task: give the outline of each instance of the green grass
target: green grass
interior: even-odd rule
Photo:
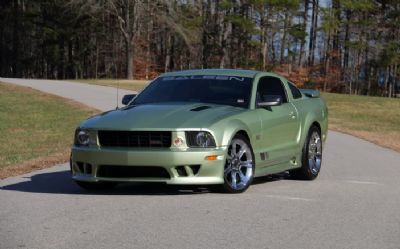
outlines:
[[[67,80],[69,81],[76,82],[80,82],[84,83],[91,84],[106,86],[119,87],[123,89],[131,90],[136,91],[141,91],[149,82],[150,81],[142,80],[132,80],[112,79],[82,79],[78,80]]]
[[[387,147],[400,151],[400,99],[394,99],[379,97],[359,96],[343,94],[324,93],[323,97],[327,102],[329,114],[329,128],[354,135]]]
[[[28,160],[40,157],[44,157],[58,153],[65,153],[68,151],[73,139],[74,130],[81,120],[94,113],[94,111],[64,99],[26,88],[0,83],[0,169],[9,166],[19,164]]]

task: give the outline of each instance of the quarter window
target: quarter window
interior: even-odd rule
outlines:
[[[288,83],[289,87],[291,92],[294,99],[298,99],[302,97],[302,93],[301,92],[293,83],[289,82]]]

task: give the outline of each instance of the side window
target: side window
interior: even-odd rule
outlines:
[[[263,97],[261,96],[268,95],[277,95],[281,96],[282,102],[283,103],[287,103],[287,98],[285,90],[282,83],[280,79],[278,78],[268,76],[266,77],[262,77],[259,82],[258,84],[257,91],[257,99],[259,99]]]
[[[291,92],[294,99],[298,99],[302,97],[302,93],[300,91],[293,83],[289,82],[288,83],[289,87]]]

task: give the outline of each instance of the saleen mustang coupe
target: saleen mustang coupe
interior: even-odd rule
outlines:
[[[225,192],[237,193],[245,191],[255,177],[287,171],[294,177],[309,180],[316,178],[321,169],[322,150],[327,134],[327,107],[316,90],[300,90],[291,82],[276,74],[256,71],[208,69],[165,73],[154,80],[138,95],[125,95],[122,101],[125,107],[97,115],[81,123],[76,130],[71,156],[71,167],[73,178],[79,186],[88,189],[94,189],[113,186],[121,182],[163,182],[169,184],[212,185],[220,185]]]

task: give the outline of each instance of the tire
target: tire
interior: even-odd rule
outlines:
[[[242,135],[238,134],[234,136],[228,149],[228,153],[226,161],[224,168],[224,183],[222,188],[224,192],[233,193],[241,193],[247,190],[253,180],[255,167],[254,156],[252,148],[250,143],[247,138]]]
[[[117,184],[118,183],[110,182],[89,182],[79,181],[75,181],[78,186],[86,190],[92,191],[105,190],[114,188]]]
[[[314,126],[311,126],[308,132],[308,134],[303,147],[302,154],[302,164],[301,168],[291,171],[290,170],[290,174],[294,179],[309,180],[314,180],[318,175],[320,171],[322,162],[322,148],[321,133],[318,127]]]

